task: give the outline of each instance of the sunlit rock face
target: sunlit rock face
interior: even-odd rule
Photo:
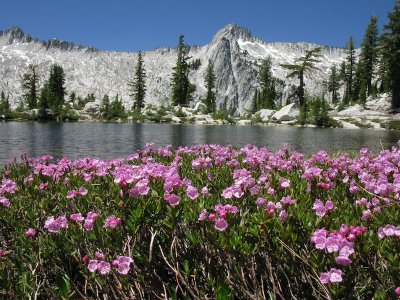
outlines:
[[[29,64],[37,65],[41,86],[47,78],[52,64],[62,65],[66,74],[65,86],[68,93],[75,92],[77,96],[83,97],[93,92],[98,102],[107,93],[112,100],[118,93],[127,109],[133,104],[127,82],[133,78],[138,55],[134,53],[101,51],[96,49],[54,39],[47,41],[40,41],[23,32],[20,28],[15,27],[0,33],[0,88],[8,95],[13,107],[17,106],[22,97],[21,77],[28,69]],[[201,67],[190,72],[190,80],[197,88],[192,105],[204,98],[206,91],[204,83],[204,77],[208,61],[213,62],[216,78],[217,108],[225,108],[235,115],[243,114],[250,109],[254,91],[258,87],[257,72],[262,59],[271,56],[274,76],[284,81],[284,85],[277,86],[282,98],[275,100],[284,105],[291,101],[297,83],[296,79],[286,79],[287,71],[279,65],[293,63],[307,51],[319,45],[304,43],[272,43],[253,37],[248,29],[242,28],[233,24],[229,24],[217,32],[211,42],[207,45],[192,47],[189,54],[192,58],[201,60]],[[160,48],[153,51],[144,52],[144,62],[147,75],[147,86],[146,103],[158,105],[169,105],[171,101],[171,75],[177,56],[176,49],[168,48]],[[343,49],[327,47],[322,47],[321,62],[317,64],[318,69],[306,75],[305,79],[306,89],[310,94],[321,94],[324,88],[323,83],[328,79],[330,66],[343,62],[346,54]]]

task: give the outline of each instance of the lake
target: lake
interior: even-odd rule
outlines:
[[[110,159],[118,157],[125,157],[138,149],[144,148],[147,143],[153,143],[156,147],[170,144],[174,146],[217,143],[224,145],[230,144],[239,147],[249,144],[266,147],[271,150],[276,150],[286,143],[293,149],[306,153],[311,153],[321,149],[336,152],[340,150],[358,150],[362,147],[366,147],[374,151],[380,151],[382,146],[388,148],[395,144],[400,138],[400,131],[395,131],[364,129],[301,128],[285,126],[281,126],[197,125],[188,124],[182,125],[168,124],[96,123],[84,122],[62,123],[18,122],[1,122],[0,127],[0,165],[6,164],[9,159],[22,153],[26,153],[31,157],[49,154],[57,158],[66,157],[70,158],[87,157],[97,157],[103,159]]]

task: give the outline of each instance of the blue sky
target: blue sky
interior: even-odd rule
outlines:
[[[343,47],[350,36],[355,37],[358,46],[361,41],[371,15],[378,16],[380,28],[387,22],[387,13],[393,9],[394,0],[240,0],[205,0],[199,1],[185,0],[18,0],[1,0],[0,31],[18,25],[26,32],[40,39],[56,38],[94,47],[104,50],[129,51],[152,50],[157,47],[176,47],[179,34],[184,34],[186,43],[193,45],[203,45],[209,43],[216,32],[226,24],[233,23],[249,28],[254,36],[270,41],[299,42],[303,41],[332,46]]]

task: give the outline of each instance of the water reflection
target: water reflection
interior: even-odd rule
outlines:
[[[335,129],[257,126],[240,126],[230,125],[218,126],[204,125],[144,124],[83,123],[72,123],[2,122],[0,126],[0,165],[5,163],[14,156],[25,151],[30,156],[49,154],[57,158],[65,157],[74,158],[85,156],[109,159],[121,156],[126,156],[138,149],[144,148],[146,143],[154,143],[156,147],[163,146],[170,144],[177,146],[211,143],[226,145],[231,144],[237,147],[241,147],[247,144],[253,144],[266,147],[273,152],[287,143],[292,149],[307,153],[315,152],[320,149],[336,152],[340,150],[358,150],[362,147],[367,147],[374,151],[380,151],[382,146],[388,148],[395,144],[400,138],[400,131],[391,131],[362,129],[358,130]]]

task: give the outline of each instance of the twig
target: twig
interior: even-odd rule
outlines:
[[[162,249],[161,245],[159,245],[159,248],[162,256],[164,260],[167,265],[175,274],[178,280],[179,279],[183,285],[187,290],[190,294],[193,300],[194,299],[199,300],[199,299],[196,295],[191,289],[188,285],[183,277],[178,270],[177,270],[170,264],[166,258]],[[172,248],[174,243],[175,243],[175,236],[174,238],[170,248]]]
[[[154,242],[155,236],[156,238],[157,231],[154,232],[154,233],[151,231],[150,230],[151,234],[151,240],[149,250],[149,257],[148,262],[150,263],[152,259],[153,248]]]
[[[280,239],[277,236],[277,240],[291,253],[295,256],[299,258],[303,263],[309,267],[314,274],[315,275],[311,277],[316,281],[324,291],[327,298],[328,299],[330,300],[331,298],[328,291],[325,286],[321,283],[318,277],[318,275],[309,263],[304,258],[299,255],[292,249]]]

